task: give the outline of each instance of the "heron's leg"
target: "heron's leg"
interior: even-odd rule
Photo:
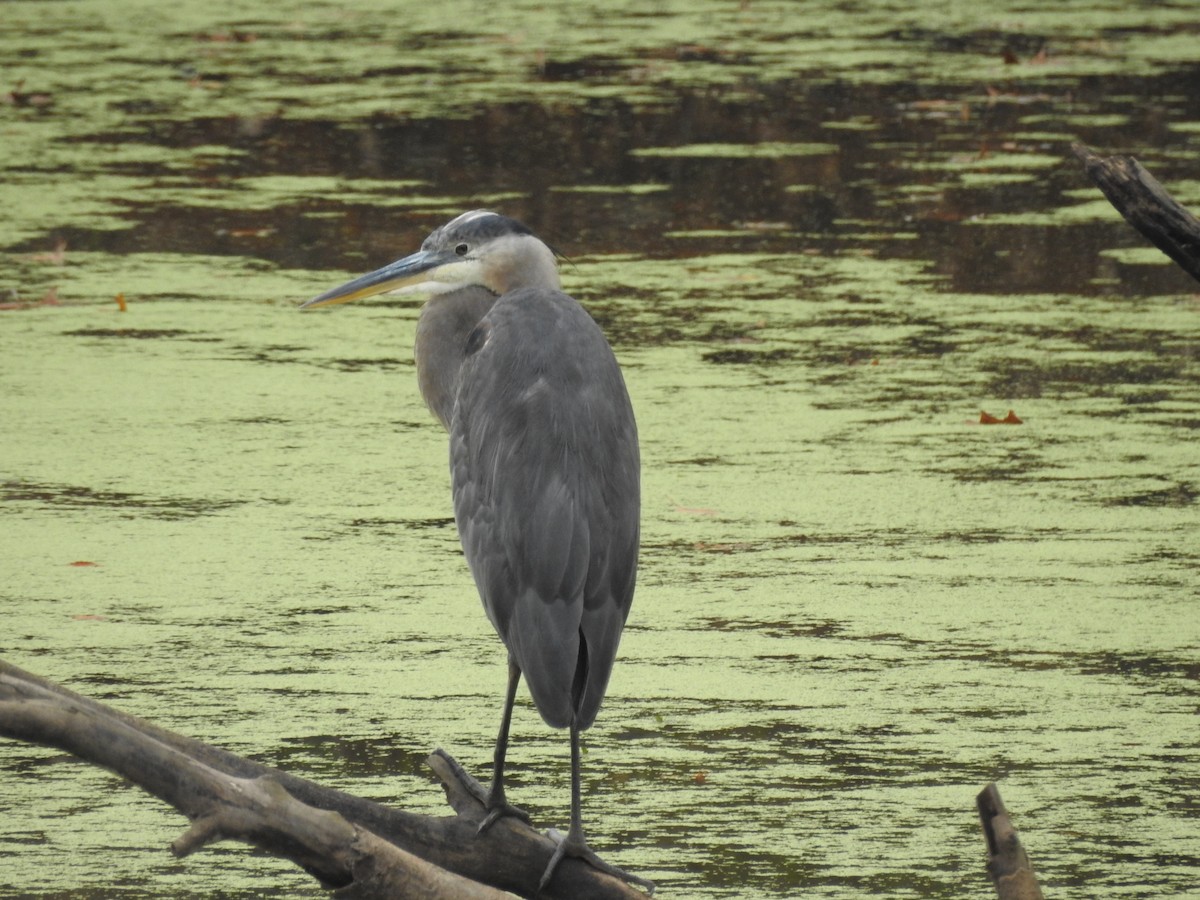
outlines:
[[[494,763],[493,780],[486,803],[487,813],[476,833],[483,833],[499,818],[506,815],[516,816],[529,824],[530,818],[526,812],[508,803],[506,799],[503,780],[505,762],[511,719],[521,672],[514,659],[510,656],[508,665],[509,673],[504,710],[494,753]]]
[[[568,834],[564,837],[558,836],[556,832],[550,832],[559,842],[540,880],[539,891],[545,889],[562,859],[567,856],[582,859],[595,868],[624,881],[645,888],[651,896],[655,889],[653,882],[631,874],[602,860],[588,845],[583,831],[581,810],[580,731],[573,721],[570,727],[571,751],[571,818]]]

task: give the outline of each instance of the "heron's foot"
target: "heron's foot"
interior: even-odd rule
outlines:
[[[507,816],[516,818],[531,826],[531,819],[528,813],[520,808],[508,803],[502,790],[498,794],[494,791],[489,794],[485,807],[487,812],[477,829],[477,834],[481,834],[488,830],[498,819]]]
[[[654,883],[619,868],[603,860],[588,846],[582,833],[570,833],[564,836],[555,829],[549,829],[548,834],[557,844],[555,851],[543,874],[539,884],[539,892],[546,888],[559,864],[566,856],[583,860],[594,868],[618,879],[645,889],[652,897],[656,889]]]

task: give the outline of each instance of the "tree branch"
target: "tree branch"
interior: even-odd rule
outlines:
[[[1195,279],[1200,281],[1200,220],[1172,198],[1162,185],[1131,156],[1101,157],[1083,144],[1077,142],[1071,145],[1073,153],[1083,163],[1086,173],[1127,221]]]
[[[367,898],[405,896],[491,900],[506,891],[533,897],[555,844],[522,822],[505,817],[481,836],[475,832],[483,816],[482,787],[441,749],[428,760],[444,785],[456,815],[447,817],[422,816],[390,808],[324,787],[168,731],[74,693],[0,660],[0,736],[58,748],[117,773],[182,812],[193,824],[171,847],[181,857],[217,840],[239,839],[297,863],[340,897]],[[566,860],[541,896],[552,898],[639,898],[645,895],[579,861]]]
[[[513,818],[501,819],[483,835],[476,835],[487,791],[443,750],[436,750],[426,762],[442,782],[455,816],[422,816],[391,808],[324,787],[171,732],[74,693],[0,660],[0,736],[61,749],[117,773],[173,806],[191,821],[190,827],[170,845],[176,856],[184,857],[215,841],[240,840],[297,863],[340,898],[419,897],[429,899],[498,900],[506,891],[528,897],[537,896],[538,881],[555,846],[552,840]],[[987,868],[1000,900],[1044,900],[1034,872],[995,785],[990,783],[976,798],[988,850]],[[570,858],[562,864],[541,897],[628,900],[645,897],[632,886]]]
[[[991,782],[977,796],[977,807],[989,853],[987,870],[993,881],[999,900],[1043,900],[1043,896],[1028,858],[1001,798],[997,786]]]

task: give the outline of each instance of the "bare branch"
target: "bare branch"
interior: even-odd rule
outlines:
[[[1083,164],[1087,174],[1128,222],[1194,278],[1200,281],[1200,220],[1172,198],[1162,185],[1132,156],[1101,157],[1080,142],[1072,144],[1072,151]]]
[[[523,823],[503,818],[483,835],[475,834],[483,815],[482,787],[447,754],[439,750],[430,759],[458,815],[445,817],[421,816],[376,804],[284,773],[170,732],[86,698],[0,661],[0,736],[58,748],[117,773],[175,807],[193,822],[171,847],[181,857],[217,840],[240,839],[293,861],[344,897],[398,896],[494,898],[506,891],[533,897],[555,843]],[[562,865],[542,897],[638,898],[645,895],[577,860]]]
[[[1043,896],[1028,858],[1001,798],[997,786],[991,782],[977,796],[977,806],[988,849],[987,871],[991,877],[1000,900],[1043,900]]]

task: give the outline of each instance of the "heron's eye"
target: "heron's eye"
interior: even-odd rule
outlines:
[[[469,248],[468,244],[464,243],[460,243],[455,247],[455,251],[456,255],[462,257],[468,254]]]

